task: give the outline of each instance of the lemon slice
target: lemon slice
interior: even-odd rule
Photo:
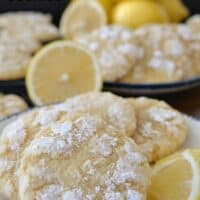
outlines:
[[[102,88],[102,83],[101,74],[97,62],[95,58],[88,50],[77,44],[72,42],[62,41],[58,41],[47,45],[43,48],[35,55],[30,64],[26,78],[26,84],[30,98],[36,105],[40,105],[50,103],[59,102],[64,100],[69,97],[91,91],[98,91]]]
[[[177,154],[170,156],[163,160],[157,163],[153,168],[153,174],[151,188],[150,186],[147,200],[200,200],[200,150],[187,150],[182,153]]]
[[[90,32],[106,24],[107,20],[106,12],[105,11],[102,5],[97,1],[92,0],[88,0],[86,1],[75,1],[70,4],[66,9],[63,14],[61,18],[60,25],[60,31],[64,38],[72,38],[75,36]]]

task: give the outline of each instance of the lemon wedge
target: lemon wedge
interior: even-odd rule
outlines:
[[[33,102],[37,105],[47,104],[57,102],[63,101],[67,98],[80,94],[91,91],[97,91],[101,90],[102,84],[101,74],[96,60],[92,53],[83,47],[73,42],[62,41],[58,41],[47,45],[38,52],[33,58],[30,64],[26,78],[26,84],[29,96]]]
[[[60,31],[64,38],[72,38],[78,35],[82,35],[82,34],[90,32],[106,24],[107,22],[107,18],[106,13],[102,5],[99,1],[89,0],[85,1],[84,0],[80,1],[73,1],[65,10],[61,18],[60,25]]]
[[[198,150],[187,150],[181,153],[176,154],[168,157],[158,162],[153,168],[153,172],[152,183],[149,189],[148,196],[148,200],[200,200],[200,149]]]

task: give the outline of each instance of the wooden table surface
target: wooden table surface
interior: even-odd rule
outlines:
[[[183,92],[182,92],[175,94],[170,94],[165,96],[159,97],[158,98],[166,100],[167,102],[175,108],[191,116],[195,117],[195,118],[200,120],[200,86],[193,89]]]

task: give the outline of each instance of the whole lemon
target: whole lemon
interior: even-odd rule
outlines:
[[[171,21],[174,22],[179,22],[181,21],[188,16],[189,16],[189,11],[187,7],[185,6],[181,0],[158,0],[158,2],[160,2],[165,8],[169,16]]]
[[[118,4],[113,10],[112,17],[112,22],[116,24],[119,24],[126,27],[131,28],[136,28],[149,23],[161,23],[168,22],[169,18],[167,13],[165,9],[158,3],[153,1],[147,0],[128,0]]]

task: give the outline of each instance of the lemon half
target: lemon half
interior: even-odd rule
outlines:
[[[67,98],[80,94],[91,91],[97,91],[101,90],[102,84],[101,74],[96,60],[92,53],[83,47],[76,44],[76,43],[64,41],[59,41],[51,43],[43,48],[35,55],[30,64],[26,78],[26,84],[29,96],[33,102],[37,105],[47,104],[57,102],[63,101]]]

